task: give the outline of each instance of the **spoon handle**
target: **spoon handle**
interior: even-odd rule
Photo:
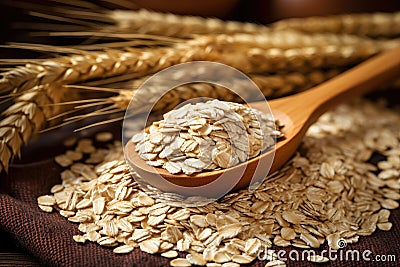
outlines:
[[[314,122],[324,113],[342,102],[363,94],[385,84],[396,77],[400,77],[400,46],[380,54],[371,58],[355,67],[322,84],[304,92],[291,96],[276,100],[274,107],[285,106],[285,111],[289,111],[287,115],[301,119],[306,127],[310,125]],[[288,109],[289,104],[293,107]]]

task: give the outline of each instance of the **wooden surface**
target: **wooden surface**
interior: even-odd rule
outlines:
[[[41,266],[37,260],[33,257],[28,254],[26,250],[18,246],[17,242],[6,232],[0,229],[0,267],[7,266]]]

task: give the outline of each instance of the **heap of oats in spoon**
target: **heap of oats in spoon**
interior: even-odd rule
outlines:
[[[153,123],[146,132],[139,133],[132,137],[132,141],[136,144],[136,150],[141,158],[149,165],[157,167],[162,167],[172,174],[182,173],[191,174],[207,170],[212,170],[231,167],[259,155],[262,151],[272,148],[276,140],[284,135],[279,130],[282,126],[270,115],[241,104],[215,100],[194,104],[188,104],[164,114],[164,119]]]

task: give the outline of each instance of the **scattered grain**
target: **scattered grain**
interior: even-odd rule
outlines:
[[[167,251],[163,253],[161,253],[161,256],[167,258],[176,258],[178,255],[177,251],[173,250],[169,250],[171,251]]]
[[[179,258],[171,260],[170,265],[174,267],[190,267],[191,265],[191,263],[186,259],[182,258]]]
[[[67,167],[61,174],[61,184],[51,187],[52,195],[38,198],[39,207],[48,212],[55,210],[72,222],[78,223],[82,236],[73,238],[78,242],[96,242],[101,245],[114,247],[117,252],[137,247],[149,253],[162,253],[167,257],[177,257],[177,250],[203,256],[203,260],[208,261],[207,266],[219,266],[233,264],[247,264],[255,259],[258,252],[265,247],[270,247],[272,242],[278,246],[293,246],[301,248],[317,247],[326,241],[334,249],[338,249],[341,238],[350,243],[358,242],[359,236],[371,235],[376,229],[390,230],[392,225],[389,221],[391,209],[397,208],[400,188],[398,177],[392,177],[388,170],[400,168],[394,156],[400,154],[397,147],[382,145],[397,136],[400,119],[397,114],[364,101],[360,101],[352,106],[347,105],[325,115],[311,127],[303,142],[302,151],[252,193],[245,190],[229,194],[218,201],[201,207],[184,208],[172,206],[160,199],[158,194],[141,190],[129,172],[124,160],[121,143],[117,142],[111,145],[103,152],[104,158],[93,165],[78,161]],[[369,150],[376,150],[386,156],[391,165],[380,164],[381,170],[364,161]],[[80,141],[75,151],[92,150],[92,141]],[[276,261],[278,255],[269,253],[266,258],[274,264],[283,264]],[[168,197],[175,201],[181,197],[169,193]],[[375,138],[381,134],[385,128],[385,138]],[[191,263],[185,259],[181,259],[185,264]],[[159,142],[156,135],[152,142]],[[89,153],[97,153],[98,149]]]
[[[112,140],[113,138],[113,134],[109,132],[99,132],[101,133],[97,133],[95,136],[96,141],[101,142],[108,142]]]
[[[39,196],[37,200],[39,205],[44,206],[53,206],[56,202],[55,203],[55,198],[53,196],[49,195],[45,195],[43,196]]]
[[[118,247],[117,247],[112,251],[115,253],[119,254],[123,254],[132,252],[134,248],[128,245],[123,245]]]

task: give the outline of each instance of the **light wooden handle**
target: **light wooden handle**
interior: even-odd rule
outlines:
[[[347,100],[366,93],[389,82],[396,77],[400,77],[400,46],[375,56],[363,62],[357,66],[341,74],[322,84],[304,92],[280,99],[271,101],[272,107],[284,110],[289,117],[301,120],[298,124],[303,124],[307,127],[317,120],[320,116],[328,110]]]
[[[400,76],[400,46],[377,55],[340,75],[312,89],[296,95],[300,99],[308,104],[303,106],[310,110],[312,114],[310,123],[313,123],[320,116],[328,110],[345,101],[368,92],[381,86],[386,84],[395,78]]]

